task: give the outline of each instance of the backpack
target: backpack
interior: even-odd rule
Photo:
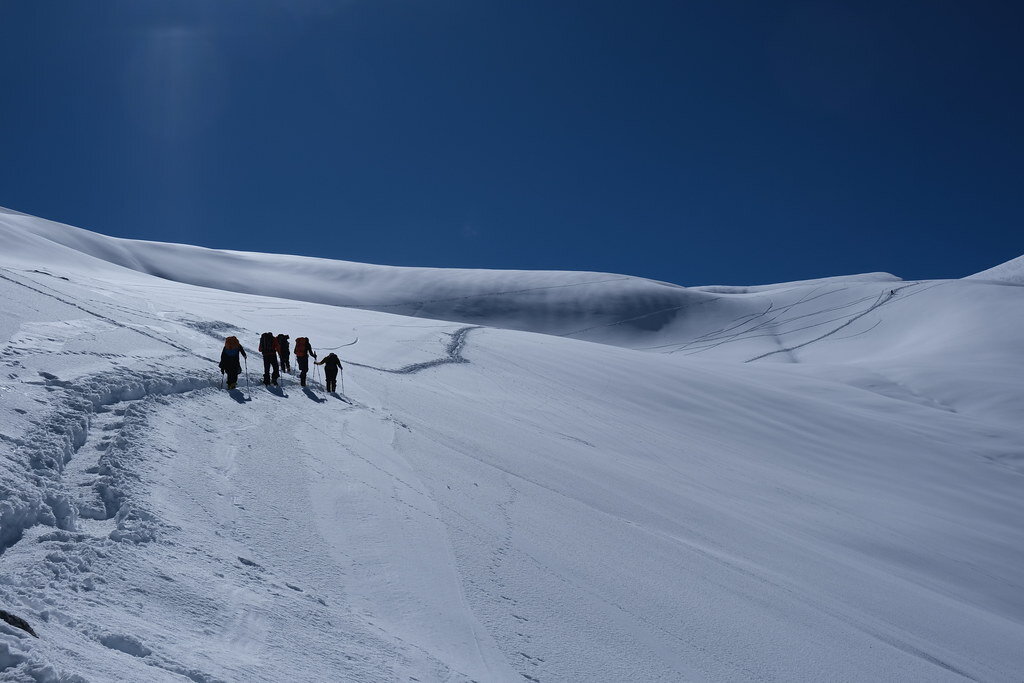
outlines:
[[[287,353],[288,349],[288,345],[289,335],[283,334],[279,334],[276,339],[277,341],[279,351]]]
[[[304,337],[297,337],[294,343],[294,354],[297,356],[306,356],[309,346],[309,342],[308,338]]]
[[[272,332],[266,332],[261,335],[258,349],[260,353],[268,354],[276,351],[276,341]]]

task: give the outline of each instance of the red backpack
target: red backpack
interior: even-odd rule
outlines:
[[[305,337],[299,337],[295,339],[293,352],[297,356],[306,356],[309,348],[309,340]]]

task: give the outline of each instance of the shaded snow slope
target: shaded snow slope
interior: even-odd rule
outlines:
[[[646,279],[603,273],[528,271],[497,271],[390,267],[314,258],[204,249],[193,246],[118,239],[28,216],[0,214],[0,227],[5,241],[18,239],[30,261],[40,251],[25,244],[29,236],[52,242],[78,253],[161,278],[220,289],[422,317],[455,320],[519,329],[561,334],[584,328],[620,322],[630,329],[656,329],[665,325],[677,311],[710,299],[709,295]]]
[[[688,288],[641,278],[604,273],[557,271],[510,271],[390,267],[316,258],[206,249],[194,246],[119,239],[21,214],[0,214],[0,234],[11,255],[32,264],[43,254],[44,261],[68,268],[95,269],[94,259],[174,281],[226,290],[394,313],[560,335],[625,346],[651,343],[655,338],[666,343],[693,338],[696,326],[704,326],[761,310],[768,303],[770,293],[809,286],[840,287],[845,284],[898,282],[898,278],[882,273],[765,286]]]
[[[13,680],[264,681],[292,680],[617,681],[1020,680],[1024,634],[1024,363],[1024,289],[977,280],[902,282],[880,277],[830,279],[757,288],[698,288],[702,302],[664,328],[592,335],[636,348],[226,291],[154,278],[6,223],[0,261],[0,607],[30,621],[39,639],[0,621],[0,678]],[[215,365],[224,334],[238,334],[249,349],[267,329],[309,336],[317,349],[336,348],[346,364],[343,394],[331,395],[286,375],[280,389],[224,392]],[[257,378],[261,364],[251,352],[248,373]]]

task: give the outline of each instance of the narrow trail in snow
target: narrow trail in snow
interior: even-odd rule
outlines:
[[[44,286],[39,283],[33,282],[37,286],[33,286],[4,274],[0,273],[0,278],[30,290],[38,294],[48,297],[66,305],[73,307],[107,323],[149,338],[160,343],[168,345],[183,353],[211,362],[218,362],[208,356],[204,356],[181,344],[158,336],[151,333],[123,323],[110,317],[89,309],[64,294],[55,294],[52,290],[48,292],[39,288]],[[10,269],[2,268],[11,274]]]
[[[346,343],[335,347],[321,347],[320,346],[321,350],[334,351],[346,347],[355,345],[359,340],[358,336],[351,342]]]
[[[434,360],[411,364],[395,369],[386,368],[350,361],[346,361],[350,365],[385,373],[407,375],[417,373],[427,369],[450,364],[462,364],[470,362],[461,355],[468,335],[471,331],[482,328],[478,326],[465,326],[450,334],[451,340],[445,347],[445,356]]]
[[[128,497],[128,485],[133,478],[130,467],[134,442],[122,428],[127,424],[135,433],[146,420],[145,411],[138,411],[130,406],[164,396],[188,392],[213,386],[213,380],[207,375],[195,373],[169,373],[149,370],[144,374],[131,371],[110,371],[79,378],[72,383],[43,372],[40,384],[53,396],[52,409],[22,438],[13,440],[14,454],[18,460],[27,463],[36,496],[8,501],[3,511],[3,533],[0,537],[0,553],[17,543],[28,528],[43,523],[68,531],[75,531],[79,516],[102,520],[117,519],[117,528],[111,531],[112,537],[135,533],[138,521],[124,505]],[[94,491],[98,504],[87,504],[80,513],[74,502],[81,500],[72,482],[67,481],[65,469],[91,440],[97,428],[106,427],[107,419],[96,419],[117,403],[124,418],[115,421],[119,433],[100,448],[94,474],[88,485]],[[76,463],[74,480],[82,475]]]

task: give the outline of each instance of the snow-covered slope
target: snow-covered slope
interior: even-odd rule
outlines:
[[[761,302],[757,296],[742,302],[720,294],[764,293],[786,287],[782,285],[742,288],[689,288],[640,278],[605,273],[552,271],[507,271],[392,267],[304,257],[206,249],[194,246],[119,239],[21,214],[0,212],[0,238],[10,246],[10,255],[30,264],[40,258],[52,262],[56,246],[63,266],[92,272],[96,267],[95,259],[166,279],[218,289],[422,317],[553,334],[627,346],[691,339],[694,324],[705,325],[756,311]],[[880,273],[797,283],[793,286],[898,281],[893,276]]]
[[[968,277],[974,279],[1002,282],[1008,284],[1024,285],[1024,256],[1020,256],[1012,260]]]
[[[683,288],[615,275],[602,284],[578,284],[594,274],[457,272],[393,268],[115,240],[13,213],[0,215],[0,608],[28,620],[39,639],[0,621],[0,678],[15,680],[367,680],[591,681],[658,680],[1020,680],[1024,634],[1024,363],[1024,289],[980,280],[905,282],[881,275],[753,287]],[[224,334],[238,334],[250,352],[250,377],[262,370],[251,348],[262,330],[309,336],[318,350],[336,347],[346,364],[343,395],[327,395],[286,375],[280,390],[222,391],[215,364]],[[247,294],[268,264],[290,273],[278,298]],[[368,309],[393,305],[416,318]]]

